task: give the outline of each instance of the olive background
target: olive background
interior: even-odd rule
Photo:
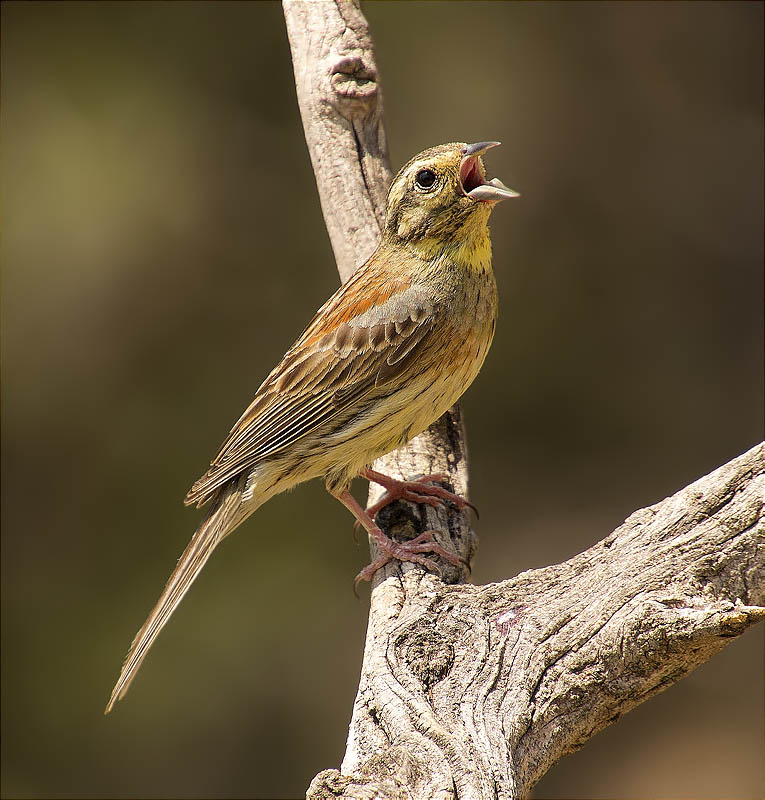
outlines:
[[[354,599],[351,579],[367,561],[367,546],[354,545],[350,515],[315,482],[271,501],[220,548],[155,646],[125,701],[108,718],[101,715],[124,654],[200,518],[180,502],[262,380],[338,282],[302,133],[281,9],[277,3],[6,3],[2,5],[3,279],[2,795],[9,798],[298,797],[318,770],[339,765],[358,678],[368,601]],[[370,3],[364,6],[375,39],[394,169],[427,146],[454,140],[502,140],[486,159],[489,172],[523,195],[496,208],[492,227],[501,309],[494,349],[464,401],[471,455],[471,497],[482,511],[473,581],[481,584],[571,557],[606,535],[635,509],[657,502],[755,444],[763,435],[763,4],[733,3]],[[763,631],[760,625],[671,689],[633,711],[552,769],[535,790],[539,798],[759,797],[763,772]]]

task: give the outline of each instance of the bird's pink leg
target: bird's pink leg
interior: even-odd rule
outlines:
[[[432,553],[440,556],[456,567],[464,562],[459,557],[447,551],[435,542],[433,531],[426,531],[410,541],[405,543],[396,542],[387,536],[375,523],[370,515],[362,508],[349,491],[345,491],[334,496],[347,507],[374,540],[383,554],[358,573],[354,581],[354,591],[361,580],[371,580],[377,571],[393,558],[403,561],[418,563],[432,571],[439,571],[435,562],[423,555],[423,553]]]
[[[380,510],[395,500],[403,499],[411,502],[425,504],[435,507],[446,502],[454,503],[460,510],[468,506],[478,515],[476,507],[464,498],[439,486],[432,485],[432,482],[448,480],[448,476],[440,473],[427,475],[412,481],[400,481],[368,468],[359,473],[361,477],[385,487],[386,491],[381,500],[367,508],[367,512],[373,519]]]

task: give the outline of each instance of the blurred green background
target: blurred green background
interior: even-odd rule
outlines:
[[[6,3],[2,5],[3,289],[2,793],[6,798],[298,797],[316,772],[340,762],[359,670],[368,600],[355,601],[350,585],[368,552],[353,542],[350,515],[316,483],[273,500],[220,549],[162,636],[125,700],[108,719],[101,715],[129,642],[151,607],[200,517],[180,503],[259,383],[338,282],[298,117],[282,11],[277,3]],[[501,293],[501,317],[493,352],[464,402],[472,458],[471,497],[481,509],[481,546],[472,577],[479,584],[568,558],[607,534],[635,509],[656,502],[750,447],[762,437],[763,4],[759,3],[630,4],[370,3],[364,7],[376,41],[394,169],[424,147],[450,140],[503,140],[487,159],[489,170],[524,195],[494,213],[495,266]],[[553,769],[537,788],[537,797],[755,797],[763,790],[763,633],[760,625],[681,683],[631,713]]]

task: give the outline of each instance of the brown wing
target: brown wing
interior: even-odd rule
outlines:
[[[205,475],[194,484],[185,500],[187,505],[205,503],[227,481],[266,458],[280,452],[358,402],[375,388],[395,380],[421,348],[433,326],[436,308],[425,290],[404,278],[393,279],[371,262],[351,278],[317,313],[310,325],[260,387],[252,403],[235,425]]]

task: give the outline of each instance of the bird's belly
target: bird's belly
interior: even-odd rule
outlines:
[[[390,395],[373,399],[350,412],[339,415],[296,443],[285,453],[260,465],[250,477],[249,486],[257,484],[259,497],[270,496],[272,486],[280,492],[306,480],[319,477],[324,479],[330,491],[342,490],[365,468],[378,458],[400,447],[423,431],[457,401],[478,371],[480,363],[464,375],[458,370],[436,376],[427,373],[416,377]]]
[[[334,430],[326,430],[318,438],[317,443],[322,451],[322,468],[318,474],[326,476],[328,486],[345,484],[376,459],[400,447],[423,431],[443,414],[459,399],[478,373],[488,350],[491,339],[491,334],[462,345],[448,354],[449,365],[437,371],[431,369],[416,377],[392,394],[374,401],[364,411],[345,421]]]
[[[453,404],[457,398],[447,382],[417,379],[388,397],[376,401],[362,413],[349,420],[337,430],[320,437],[324,454],[325,470],[329,484],[348,482],[364,468],[383,455],[396,449],[424,430]]]

